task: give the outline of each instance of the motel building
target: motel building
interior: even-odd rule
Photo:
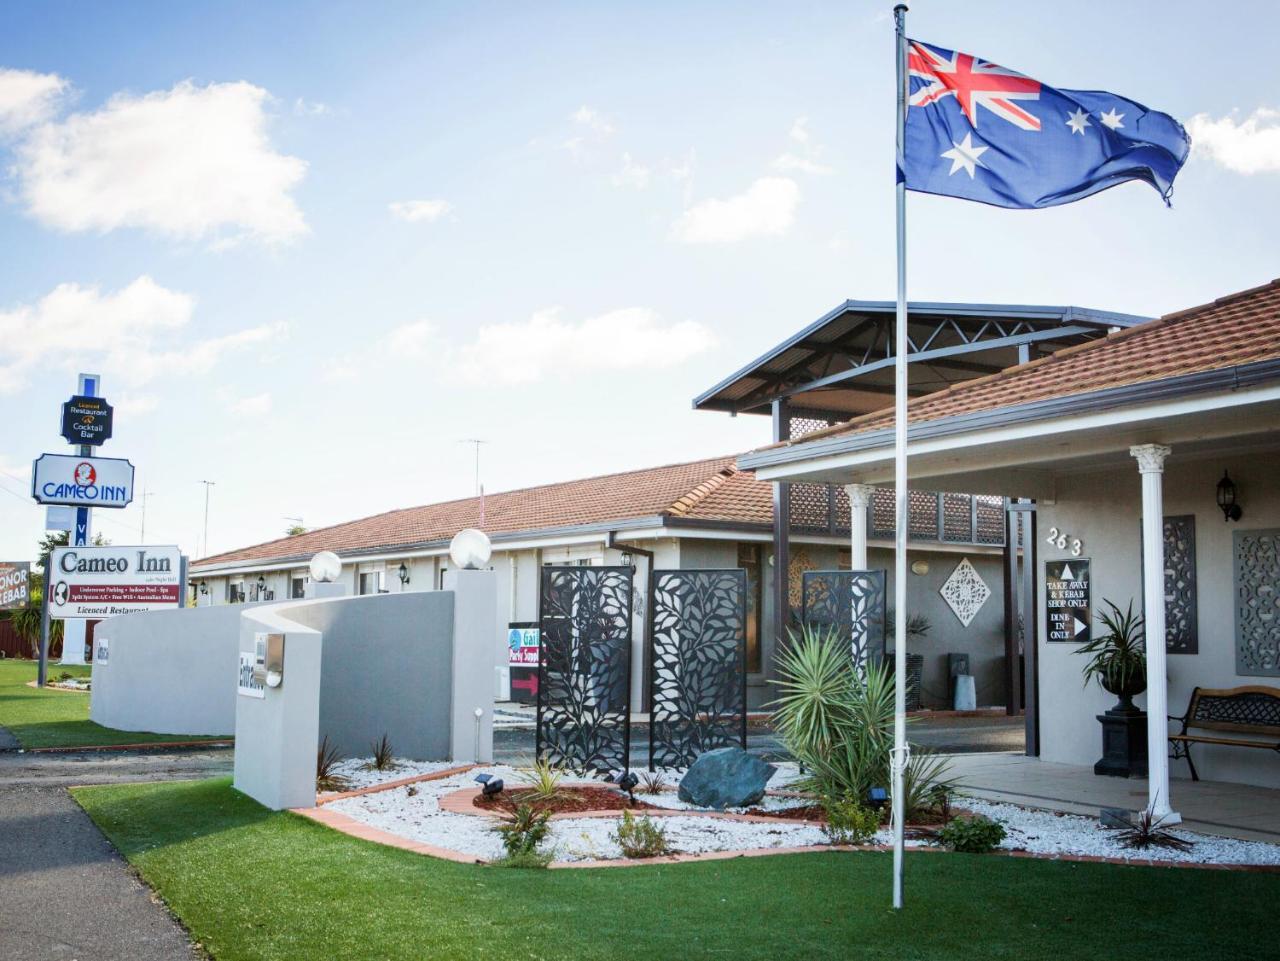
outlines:
[[[913,492],[978,491],[1007,499],[1027,533],[1024,559],[1035,584],[1018,612],[1030,631],[1025,643],[1028,752],[1048,761],[1087,766],[1100,760],[1100,720],[1117,698],[1081,681],[1084,656],[1075,653],[1085,627],[1101,634],[1097,616],[1106,601],[1144,613],[1148,688],[1134,699],[1143,710],[1150,769],[1148,804],[1155,812],[1177,812],[1180,787],[1169,776],[1280,786],[1280,536],[1280,283],[1275,282],[1117,331],[1014,366],[909,399],[909,478]],[[881,409],[759,449],[738,459],[738,466],[773,484],[884,485],[893,477],[893,413]],[[1170,742],[1198,687],[1201,710],[1187,731],[1205,740]],[[863,532],[855,526],[851,551],[861,552]]]
[[[481,527],[491,538],[500,599],[495,634],[496,697],[529,699],[528,670],[506,668],[508,627],[537,625],[540,568],[550,565],[635,565],[632,646],[632,704],[646,704],[644,618],[649,570],[741,568],[747,572],[748,707],[756,709],[773,699],[774,652],[803,617],[805,572],[867,568],[891,570],[894,517],[892,491],[860,482],[764,481],[730,456],[499,493],[390,512],[197,560],[191,567],[190,590],[200,606],[303,597],[308,581],[308,560],[320,550],[334,551],[342,560],[341,580],[349,594],[439,590],[447,568],[449,540],[462,528]],[[1026,671],[1017,602],[1029,607],[1030,571],[1009,532],[1030,505],[1010,503],[1002,491],[960,485],[912,492],[910,515],[910,614],[923,620],[928,631],[908,637],[911,707],[951,708],[955,671],[974,676],[975,704],[1022,715]],[[847,300],[693,399],[694,410],[729,416],[760,416],[763,437],[790,441],[893,405],[892,302]],[[1145,317],[1071,306],[917,303],[911,305],[912,394],[921,397],[1080,345],[1147,321]]]

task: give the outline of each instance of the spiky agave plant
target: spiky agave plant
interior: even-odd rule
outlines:
[[[546,803],[556,800],[561,796],[560,783],[564,775],[563,769],[554,765],[546,758],[535,760],[530,772],[521,778],[529,787],[526,795],[536,801]]]
[[[395,768],[393,750],[388,734],[384,733],[378,741],[374,742],[372,750],[372,758],[371,767],[375,770],[384,772]]]
[[[347,778],[336,773],[334,769],[341,759],[337,748],[330,745],[326,734],[319,745],[317,753],[316,786],[318,792],[334,792],[346,790],[350,783]]]

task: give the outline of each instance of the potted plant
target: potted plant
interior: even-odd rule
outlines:
[[[1091,656],[1082,671],[1086,687],[1091,680],[1096,680],[1104,690],[1118,697],[1118,703],[1107,713],[1116,714],[1135,714],[1139,713],[1132,701],[1133,697],[1145,691],[1147,683],[1143,616],[1133,613],[1132,599],[1123,614],[1112,601],[1104,599],[1103,603],[1110,609],[1099,612],[1098,617],[1106,630],[1075,652]]]

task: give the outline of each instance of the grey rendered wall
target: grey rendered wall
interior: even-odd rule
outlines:
[[[1073,653],[1077,645],[1045,642],[1043,573],[1045,561],[1069,556],[1044,543],[1049,526],[1056,526],[1085,541],[1084,555],[1091,559],[1094,612],[1106,597],[1124,608],[1131,597],[1137,610],[1141,607],[1140,478],[1135,461],[1118,470],[1062,476],[1057,480],[1058,503],[1039,508],[1040,553],[1037,562],[1042,748],[1043,759],[1090,766],[1101,755],[1101,734],[1095,717],[1115,701],[1095,686],[1083,687],[1080,672],[1083,658]],[[1280,494],[1275,479],[1280,472],[1280,456],[1270,452],[1196,461],[1180,459],[1177,447],[1166,462],[1163,490],[1165,515],[1195,514],[1198,603],[1199,654],[1168,654],[1169,713],[1182,714],[1194,686],[1227,687],[1256,684],[1280,687],[1280,678],[1245,676],[1236,674],[1233,599],[1232,532],[1280,526]],[[1280,760],[1268,752],[1208,746],[1194,748],[1197,767],[1204,778],[1280,787]],[[1225,467],[1237,483],[1244,516],[1239,523],[1226,523],[1214,500],[1216,483]],[[1185,761],[1171,762],[1171,777],[1188,777]]]
[[[246,608],[258,605],[224,605],[121,615],[100,623],[94,636],[108,640],[108,660],[94,662],[90,720],[120,730],[170,734],[229,735],[235,730],[236,693],[235,686],[240,616]]]
[[[439,759],[449,757],[450,706],[453,647],[453,593],[412,591],[401,594],[369,595],[289,607],[288,619],[323,634],[322,668],[319,707],[319,731],[342,756],[365,756],[371,753],[371,744],[387,732],[397,755],[415,759]]]

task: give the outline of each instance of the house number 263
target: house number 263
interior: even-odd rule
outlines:
[[[1083,541],[1060,531],[1057,527],[1051,527],[1046,543],[1060,550],[1069,550],[1072,556],[1080,556],[1083,549]]]

